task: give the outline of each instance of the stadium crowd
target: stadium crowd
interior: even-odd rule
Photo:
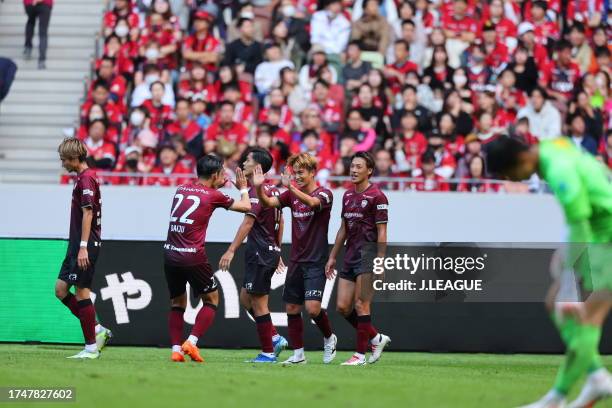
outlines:
[[[289,154],[307,151],[319,159],[318,181],[333,188],[344,183],[330,181],[330,176],[348,176],[349,157],[357,151],[371,151],[376,160],[376,172],[382,189],[407,189],[423,191],[498,191],[501,185],[487,181],[485,146],[501,134],[511,134],[529,143],[565,136],[612,167],[610,24],[611,15],[604,0],[341,0],[255,0],[251,3],[228,0],[114,0],[103,19],[104,48],[95,65],[95,75],[82,108],[76,136],[86,142],[91,166],[105,172],[102,182],[114,184],[177,185],[193,175],[197,158],[212,151],[225,158],[231,171],[248,145],[269,149],[275,160],[273,172],[280,173]],[[399,177],[413,178],[404,184],[393,180]],[[466,182],[447,183],[450,178]]]

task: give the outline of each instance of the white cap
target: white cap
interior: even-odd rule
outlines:
[[[518,27],[518,35],[521,36],[526,33],[530,31],[534,31],[535,28],[532,23],[526,21],[521,23],[520,23]]]
[[[142,152],[142,150],[140,147],[132,145],[133,146],[128,146],[125,150],[125,156],[127,156],[134,152],[136,152],[139,154],[143,153]]]

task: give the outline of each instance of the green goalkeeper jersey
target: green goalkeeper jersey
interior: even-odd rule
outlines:
[[[542,141],[539,146],[539,163],[540,175],[549,185],[554,194],[561,203],[570,231],[569,241],[584,243],[612,243],[612,175],[608,169],[591,155],[575,146],[571,141],[565,138],[559,138],[554,140]]]

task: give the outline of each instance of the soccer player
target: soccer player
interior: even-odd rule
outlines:
[[[258,335],[263,351],[250,361],[256,363],[272,363],[277,361],[277,357],[288,344],[286,339],[278,334],[272,322],[268,306],[268,302],[272,276],[276,271],[280,272],[284,267],[281,257],[280,250],[283,223],[282,212],[277,208],[265,208],[260,205],[255,188],[251,179],[249,194],[251,205],[251,211],[247,212],[242,222],[231,245],[222,257],[219,264],[220,270],[229,270],[234,254],[248,235],[245,254],[245,275],[240,294],[240,300],[242,305],[255,320]],[[252,179],[256,166],[261,166],[263,173],[267,173],[272,166],[273,160],[271,155],[267,150],[259,148],[252,148],[247,154],[242,166],[245,177]],[[262,187],[266,195],[278,197],[280,193],[274,185],[265,183]]]
[[[569,407],[589,407],[599,400],[612,395],[612,377],[603,366],[598,350],[602,325],[612,305],[610,294],[612,287],[612,186],[610,172],[592,156],[576,147],[572,142],[565,138],[544,141],[530,147],[515,138],[503,137],[489,146],[487,156],[490,173],[503,175],[512,180],[524,180],[536,173],[546,181],[562,206],[569,231],[569,244],[564,257],[562,269],[566,275],[575,269],[583,290],[590,294],[584,302],[560,302],[558,296],[551,315],[566,347],[566,357],[558,373],[553,389],[529,408],[548,408],[565,406],[565,399],[571,388],[584,374],[589,375],[580,395]],[[581,252],[586,245],[589,265],[585,267]]]
[[[90,293],[97,260],[101,245],[101,196],[99,186],[94,173],[86,164],[87,149],[83,142],[75,138],[65,138],[57,149],[63,166],[69,172],[76,172],[77,175],[72,195],[70,227],[68,249],[55,285],[55,294],[80,322],[85,341],[85,348],[77,354],[68,358],[87,359],[95,359],[100,356],[100,352],[112,336],[112,332],[96,322],[95,308],[90,298]],[[76,296],[70,292],[71,286],[75,286]]]
[[[290,345],[295,353],[282,364],[286,365],[302,364],[306,363],[303,344],[303,320],[301,314],[302,306],[305,306],[307,312],[317,325],[324,337],[324,348],[323,363],[328,364],[336,357],[337,336],[333,333],[326,311],[320,308],[326,281],[325,266],[328,250],[327,236],[331,209],[333,202],[333,196],[330,190],[316,185],[315,176],[317,168],[317,160],[305,152],[290,157],[286,163],[292,171],[292,175],[287,168],[281,177],[283,185],[288,189],[279,196],[267,196],[264,187],[265,176],[260,165],[256,167],[253,177],[253,184],[256,188],[259,201],[265,207],[290,208],[292,213],[292,242],[290,259],[282,298],[286,304]]]
[[[171,361],[184,362],[184,354],[189,355],[193,361],[204,362],[197,346],[198,341],[213,323],[219,299],[218,287],[205,251],[205,241],[208,224],[214,210],[220,208],[245,213],[251,210],[246,179],[240,169],[237,170],[235,186],[240,190],[241,198],[236,201],[217,190],[227,182],[222,158],[209,154],[200,159],[197,164],[198,180],[190,184],[185,184],[178,187],[174,196],[170,217],[167,239],[164,245],[164,268],[171,299],[171,309],[168,320],[172,349]],[[186,285],[187,281],[195,294],[203,300],[203,306],[198,313],[188,339],[181,344],[184,321],[183,317],[187,302]]]
[[[356,366],[366,364],[365,355],[369,342],[373,351],[368,362],[375,363],[380,357],[384,349],[392,340],[387,336],[378,332],[371,322],[372,272],[364,260],[365,254],[369,250],[363,246],[376,244],[376,255],[383,258],[387,240],[388,200],[384,193],[375,185],[369,181],[375,167],[375,159],[368,152],[358,152],[351,159],[350,170],[351,180],[354,186],[345,192],[342,201],[341,225],[326,265],[326,276],[331,279],[335,274],[336,258],[341,248],[346,244],[343,269],[339,274],[337,297],[337,309],[357,331],[357,346],[356,353],[342,365]]]

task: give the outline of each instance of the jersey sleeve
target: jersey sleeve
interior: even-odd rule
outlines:
[[[317,192],[315,196],[320,199],[320,210],[331,208],[333,203],[333,196],[332,192],[328,189],[322,189],[318,192]]]
[[[80,204],[81,208],[88,207],[93,207],[94,205],[95,192],[97,188],[97,184],[93,177],[85,176],[80,179],[79,187],[81,191],[80,200]]]
[[[226,210],[230,208],[234,202],[234,199],[230,197],[225,194],[218,191],[216,191],[215,198],[214,196],[213,203],[214,207],[216,208],[220,207],[226,209]]]
[[[278,199],[280,203],[280,207],[282,208],[286,207],[290,207],[291,201],[291,194],[289,190],[286,190],[278,196]]]
[[[567,221],[571,223],[589,218],[592,211],[586,187],[576,171],[572,163],[559,160],[551,165],[546,181],[547,181],[551,189],[561,204]]]
[[[376,224],[387,223],[388,221],[388,200],[386,196],[381,192],[377,194],[374,200],[374,216]]]

